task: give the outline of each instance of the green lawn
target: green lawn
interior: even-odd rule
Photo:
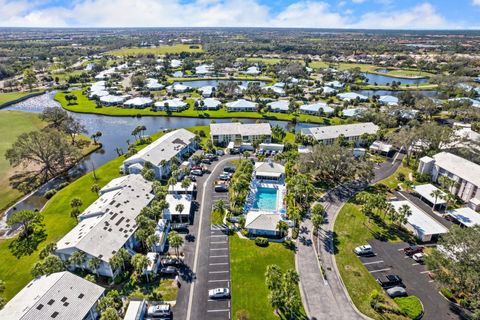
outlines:
[[[117,50],[107,52],[107,54],[117,56],[127,56],[132,55],[132,56],[152,54],[156,55],[171,54],[178,54],[184,52],[194,53],[197,52],[203,52],[203,48],[199,45],[194,45],[200,48],[192,48],[187,44],[176,44],[174,45],[163,45],[158,47],[150,48],[125,48]]]
[[[378,182],[379,184],[383,184],[387,186],[389,189],[393,189],[397,187],[397,186],[402,182],[398,180],[398,174],[402,172],[405,176],[405,180],[409,178],[409,174],[412,173],[412,169],[411,169],[403,164],[401,164],[395,173],[389,177],[385,179]]]
[[[277,120],[290,121],[296,117],[292,114],[288,114],[268,112],[263,113],[257,112],[229,112],[225,109],[213,111],[203,111],[195,110],[193,106],[193,100],[189,99],[190,108],[180,112],[152,111],[151,108],[139,109],[134,109],[119,107],[108,107],[96,108],[95,102],[89,99],[78,90],[70,91],[70,94],[74,94],[77,98],[76,104],[69,105],[65,99],[65,92],[59,92],[55,95],[55,99],[60,102],[63,108],[73,112],[98,114],[114,116],[165,116],[182,117],[205,118],[209,119],[224,118],[247,118],[254,119]],[[329,118],[303,114],[299,114],[296,118],[298,122],[315,123],[328,125],[341,124],[346,121],[339,118]]]
[[[144,282],[140,283],[136,283],[134,287],[124,286],[120,292],[121,295],[125,295],[132,299],[139,299],[169,301],[175,301],[177,297],[179,289],[176,284],[175,280],[171,279],[164,279],[160,281],[158,277],[156,279],[152,280],[148,283]]]
[[[337,266],[343,281],[353,302],[360,311],[366,315],[375,319],[384,319],[381,315],[377,313],[371,308],[368,297],[373,290],[377,290],[382,295],[389,305],[395,306],[394,302],[388,297],[358,258],[353,252],[354,248],[360,245],[366,244],[368,240],[374,239],[375,236],[384,235],[394,241],[399,240],[396,236],[391,234],[385,227],[367,219],[355,204],[347,203],[343,207],[337,217],[334,228],[336,249],[337,253],[335,257]],[[403,316],[396,316],[392,314],[389,319],[403,319]]]
[[[4,104],[10,102],[24,97],[33,94],[31,93],[35,93],[35,91],[33,92],[14,92],[4,93],[0,93],[0,107]]]
[[[232,290],[232,318],[233,320],[238,310],[247,310],[250,316],[250,320],[273,320],[278,319],[268,301],[268,297],[269,291],[266,286],[264,274],[268,265],[277,264],[284,272],[288,269],[295,269],[294,258],[294,252],[285,248],[282,244],[276,243],[270,243],[268,247],[260,247],[255,245],[254,241],[246,239],[241,239],[237,236],[230,236],[230,254]]]
[[[0,136],[2,137],[0,140],[0,212],[13,201],[21,196],[21,193],[17,190],[11,188],[9,179],[15,170],[10,166],[9,162],[4,157],[6,150],[10,148],[12,144],[20,134],[40,129],[44,127],[45,125],[36,114],[16,111],[0,111]]]

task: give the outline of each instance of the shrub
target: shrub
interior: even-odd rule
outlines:
[[[269,242],[267,238],[259,237],[258,236],[255,240],[255,244],[258,246],[263,247],[267,247],[269,244]]]
[[[57,190],[60,190],[64,188],[69,185],[69,182],[64,182],[60,184],[59,185],[57,188]]]
[[[450,289],[446,288],[441,288],[440,291],[444,297],[445,297],[450,300],[454,301],[454,296]]]
[[[420,317],[423,313],[423,307],[418,297],[414,296],[408,296],[406,297],[400,297],[394,298],[395,303],[399,306],[400,310],[411,319],[416,319]]]
[[[397,180],[401,182],[405,181],[405,174],[403,172],[399,172],[401,173],[398,173],[397,178]]]
[[[52,189],[52,190],[47,191],[44,196],[47,199],[51,199],[57,192],[57,190],[56,189]]]

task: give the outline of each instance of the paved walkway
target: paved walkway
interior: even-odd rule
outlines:
[[[313,247],[312,237],[313,227],[310,219],[305,219],[301,224],[299,237],[297,241],[298,251],[296,255],[296,262],[297,270],[300,275],[300,284],[303,304],[310,319],[349,319],[365,319],[366,317],[358,311],[352,303],[336,267],[333,245],[333,229],[336,217],[344,203],[356,193],[364,189],[368,184],[353,182],[329,191],[319,202],[326,207],[328,224],[324,224],[319,232],[318,249]],[[383,163],[375,168],[375,174],[374,183],[386,178],[395,172],[401,163],[402,154],[390,162]],[[326,279],[324,280],[318,259],[320,259]]]

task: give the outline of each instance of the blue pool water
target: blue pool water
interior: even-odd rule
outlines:
[[[255,196],[255,200],[253,206],[254,209],[273,211],[277,209],[276,207],[277,205],[277,190],[272,188],[258,188]]]

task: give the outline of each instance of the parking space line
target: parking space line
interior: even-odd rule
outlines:
[[[207,310],[207,312],[230,312],[230,310],[228,309],[218,309],[214,310]]]
[[[386,268],[382,269],[374,270],[370,271],[370,273],[374,273],[378,272],[387,271],[391,270],[391,268]]]
[[[212,235],[209,237],[226,237],[226,235],[222,234],[220,235]]]
[[[215,258],[228,257],[228,255],[218,255],[214,256],[210,256],[210,258]]]
[[[213,242],[213,241],[209,243],[214,244],[224,244],[228,242],[226,241],[219,241]]]
[[[209,271],[210,274],[227,273],[230,271],[226,270],[228,271]]]
[[[412,266],[414,266],[421,265],[419,263],[413,263]]]
[[[212,248],[209,250],[213,251],[226,250],[230,249],[228,248]]]
[[[427,282],[431,283],[435,281],[434,280],[430,280]]]
[[[213,266],[218,265],[227,265],[228,263],[229,262],[225,262],[221,263],[210,263],[209,265]]]
[[[427,270],[425,271],[419,272],[422,274],[428,273],[431,271]]]
[[[228,282],[231,280],[229,279],[226,279],[222,280],[210,280],[207,282]]]
[[[362,263],[365,265],[368,265],[380,263],[385,262],[383,260],[379,260],[379,261],[370,262],[366,263]]]

